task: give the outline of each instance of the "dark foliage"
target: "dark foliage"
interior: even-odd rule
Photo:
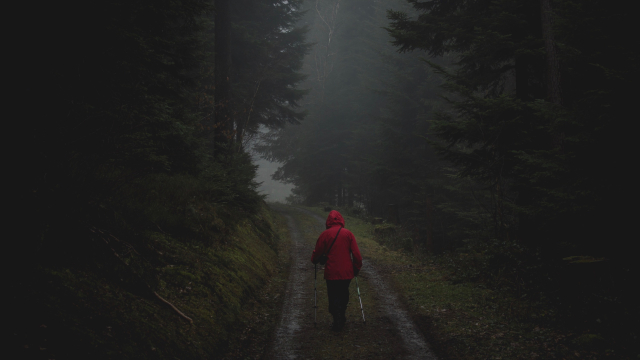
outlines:
[[[603,238],[619,239],[621,234],[610,224],[624,215],[615,204],[623,194],[613,190],[612,185],[627,178],[611,175],[626,170],[614,160],[626,157],[626,135],[613,135],[622,112],[630,113],[630,102],[626,101],[630,84],[615,83],[613,72],[623,74],[618,81],[637,80],[636,51],[620,46],[617,34],[629,31],[632,21],[623,21],[625,11],[597,1],[579,5],[569,1],[552,1],[555,26],[551,29],[557,42],[562,71],[562,105],[550,103],[546,92],[547,70],[544,60],[546,54],[539,6],[510,1],[486,2],[411,2],[421,15],[414,19],[401,12],[390,12],[390,31],[401,51],[423,49],[434,55],[453,53],[457,58],[455,70],[431,65],[448,80],[445,89],[456,96],[451,101],[454,111],[439,113],[433,129],[444,142],[437,145],[440,152],[460,168],[460,175],[474,178],[488,185],[492,190],[497,211],[495,224],[499,238],[517,238],[531,245],[548,247],[561,242],[571,243],[588,252],[607,253],[611,243],[602,242]],[[591,20],[590,30],[575,31]],[[610,25],[612,17],[621,21]],[[625,246],[622,240],[616,247]]]
[[[198,302],[213,294],[221,305],[215,315],[200,313],[208,323],[205,336],[217,338],[200,357],[209,356],[225,339],[226,331],[213,322],[230,324],[251,291],[259,288],[270,270],[262,264],[275,248],[276,237],[265,217],[262,197],[256,192],[256,167],[242,147],[219,143],[221,152],[213,153],[211,128],[214,81],[214,2],[209,0],[115,1],[105,2],[62,1],[57,3],[31,4],[18,11],[25,28],[15,53],[17,74],[22,77],[14,92],[21,154],[18,172],[18,240],[10,242],[10,284],[14,309],[27,313],[25,306],[34,305],[32,316],[15,331],[28,340],[33,335],[20,332],[43,319],[53,319],[57,327],[60,353],[108,358],[119,357],[93,347],[104,338],[91,332],[105,326],[82,318],[108,319],[119,322],[120,340],[107,341],[106,349],[121,349],[132,358],[155,357],[151,346],[137,352],[121,339],[131,337],[131,344],[147,341],[153,325],[147,322],[149,314],[165,305],[152,294],[165,288],[183,292],[187,280],[206,275],[197,285],[203,287]],[[263,101],[253,104],[253,111],[261,115],[252,120],[249,132],[261,125],[277,126],[302,119],[302,114],[292,110],[302,93],[295,87],[302,77],[296,72],[305,50],[304,29],[295,27],[297,1],[266,2],[248,1],[236,12],[233,25],[241,28],[244,20],[257,28],[243,33],[244,38],[271,33],[259,41],[235,40],[235,55],[256,52],[255,63],[238,64],[237,95],[244,96],[242,89],[265,69],[272,71]],[[237,283],[237,276],[256,276],[240,286],[211,290],[210,276],[226,283]],[[288,55],[278,60],[276,71],[263,63],[278,52]],[[178,260],[188,262],[182,272],[166,271]],[[69,348],[72,334],[83,334],[78,348]],[[257,17],[253,9],[272,9],[271,17]],[[161,331],[163,337],[180,327],[172,325]],[[126,327],[127,320],[139,327],[136,331]],[[131,309],[121,306],[123,302],[135,303]],[[170,350],[179,352],[185,341]],[[244,249],[243,255],[224,259]],[[194,313],[206,306],[194,304]],[[239,231],[244,238],[233,242]],[[240,122],[232,123],[234,132]],[[193,348],[195,354],[205,348]],[[228,298],[238,303],[229,305]]]
[[[252,213],[259,202],[253,181],[255,169],[242,150],[227,157],[213,157],[209,143],[213,80],[213,4],[207,0],[164,1],[145,1],[132,3],[119,1],[102,4],[71,2],[39,7],[34,13],[34,27],[28,30],[33,42],[23,46],[21,68],[26,76],[16,95],[21,101],[26,154],[21,184],[25,196],[23,200],[30,225],[29,239],[57,238],[67,228],[87,228],[114,216],[141,226],[147,206],[157,209],[148,202],[158,183],[181,182],[190,189],[180,190],[180,186],[162,191],[192,193],[233,213]],[[246,1],[243,8],[235,8],[233,23],[238,38],[234,39],[233,54],[237,58],[232,81],[239,112],[244,107],[244,115],[237,114],[232,130],[254,132],[262,124],[275,127],[301,119],[302,115],[292,110],[302,93],[294,87],[303,78],[296,71],[307,48],[304,42],[305,29],[294,27],[299,15],[298,2],[276,2],[255,4]],[[164,204],[169,212],[184,205]],[[262,81],[261,91],[248,90]],[[269,11],[274,15],[267,18],[256,16]]]
[[[636,40],[628,39],[621,46],[619,34],[635,32],[636,25],[622,8],[600,1],[581,3],[560,0],[548,2],[552,21],[545,23],[541,12],[545,2],[489,1],[417,1],[410,1],[419,14],[416,18],[393,10],[389,14],[392,24],[389,29],[400,51],[423,50],[433,55],[452,54],[457,58],[455,68],[446,68],[431,61],[433,70],[444,76],[450,110],[438,112],[431,129],[440,141],[431,141],[438,152],[457,167],[459,176],[472,179],[488,188],[491,198],[488,208],[493,219],[492,235],[466,249],[481,253],[457,264],[462,279],[487,282],[535,297],[539,295],[559,310],[557,319],[570,326],[594,328],[628,348],[636,335],[617,331],[638,319],[637,297],[628,292],[628,284],[638,273],[630,252],[631,245],[626,236],[629,215],[623,203],[629,188],[627,160],[630,141],[620,120],[633,111],[629,88],[638,80],[637,63],[638,45]],[[559,59],[560,81],[554,84],[549,59],[555,56]],[[583,261],[571,261],[570,255],[586,255]]]

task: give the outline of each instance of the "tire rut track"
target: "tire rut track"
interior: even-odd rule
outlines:
[[[300,346],[297,340],[305,324],[305,318],[309,313],[309,300],[313,295],[311,289],[308,285],[311,280],[311,273],[308,269],[308,255],[312,251],[304,240],[296,222],[291,215],[283,213],[287,221],[292,243],[291,260],[291,270],[285,292],[285,298],[281,320],[275,335],[274,345],[271,358],[276,359],[295,359],[300,357]]]
[[[272,354],[266,358],[284,359],[309,358],[308,354],[302,354],[304,332],[313,331],[312,320],[313,304],[308,300],[313,298],[313,289],[309,285],[313,279],[309,259],[313,247],[306,243],[298,226],[292,216],[281,210],[287,220],[292,242],[292,255],[291,272],[289,276],[280,324],[276,332]],[[427,343],[407,312],[400,304],[398,295],[386,283],[384,279],[377,271],[374,264],[365,260],[360,277],[364,280],[368,281],[375,290],[375,297],[380,308],[368,310],[372,316],[376,311],[392,326],[390,330],[402,340],[402,354],[397,354],[398,358],[436,360],[437,358],[429,348]],[[314,213],[305,209],[291,208],[301,212],[318,220],[319,231],[323,231],[325,219]]]

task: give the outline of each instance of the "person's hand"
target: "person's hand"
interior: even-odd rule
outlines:
[[[355,267],[353,268],[354,276],[358,276],[360,270]]]

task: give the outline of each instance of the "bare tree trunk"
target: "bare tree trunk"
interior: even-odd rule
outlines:
[[[432,235],[433,223],[433,207],[431,198],[428,195],[426,198],[426,249],[428,253],[433,253],[433,239]]]
[[[230,105],[231,101],[230,71],[231,59],[231,53],[230,49],[231,43],[230,0],[215,0],[215,68],[214,72],[215,86],[214,94],[215,102],[214,148],[217,154],[223,152],[230,150],[230,146],[233,138],[233,123]]]
[[[526,101],[530,95],[528,83],[529,80],[528,75],[529,77],[528,70],[529,62],[526,56],[521,56],[515,58],[515,76],[516,96],[518,99]]]
[[[331,51],[331,43],[337,24],[337,17],[340,6],[340,0],[337,1],[329,6],[329,12],[322,12],[319,8],[319,0],[316,0],[315,9],[318,16],[322,20],[321,27],[326,28],[327,34],[326,42],[323,42],[320,46],[323,50],[323,54],[318,54],[317,49],[314,55],[316,66],[316,76],[320,86],[320,103],[324,103],[325,87],[326,81],[329,75],[333,70],[334,58],[336,54]]]
[[[553,12],[551,4],[551,0],[541,0],[541,10],[542,32],[545,45],[547,71],[546,72],[547,97],[550,102],[558,106],[562,106],[562,99],[561,76],[560,64],[553,32]],[[559,149],[563,148],[564,133],[561,132],[552,134],[552,147]]]
[[[553,17],[551,4],[551,0],[541,0],[541,12],[542,30],[545,47],[547,68],[546,74],[547,92],[548,100],[557,105],[562,105],[561,80],[560,65],[553,33]]]
[[[498,176],[495,181],[495,188],[492,195],[494,207],[494,222],[496,238],[502,240],[506,240],[505,235],[506,223],[503,210],[504,210],[504,206],[503,189],[501,185],[502,177]]]
[[[240,153],[243,148],[243,141],[244,129],[244,125],[240,119],[239,118],[236,124],[235,135],[235,143],[236,151]]]
[[[398,208],[397,204],[388,204],[387,209],[387,218],[390,223],[395,224],[399,224],[399,219]]]

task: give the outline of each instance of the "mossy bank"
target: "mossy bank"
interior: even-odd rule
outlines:
[[[144,240],[134,246],[112,234],[93,228],[94,236],[86,239],[93,251],[82,250],[81,257],[69,256],[67,260],[51,259],[17,268],[10,284],[10,295],[14,303],[11,311],[18,316],[9,323],[13,353],[18,354],[18,358],[49,359],[81,358],[88,359],[176,359],[219,358],[225,353],[242,346],[240,333],[246,330],[247,304],[263,301],[259,296],[272,277],[279,272],[278,249],[286,245],[286,228],[283,221],[263,204],[258,213],[239,221],[225,234],[224,241],[211,244],[176,238],[157,227],[157,231],[147,230],[137,236]],[[275,320],[263,321],[261,331],[268,332]]]

